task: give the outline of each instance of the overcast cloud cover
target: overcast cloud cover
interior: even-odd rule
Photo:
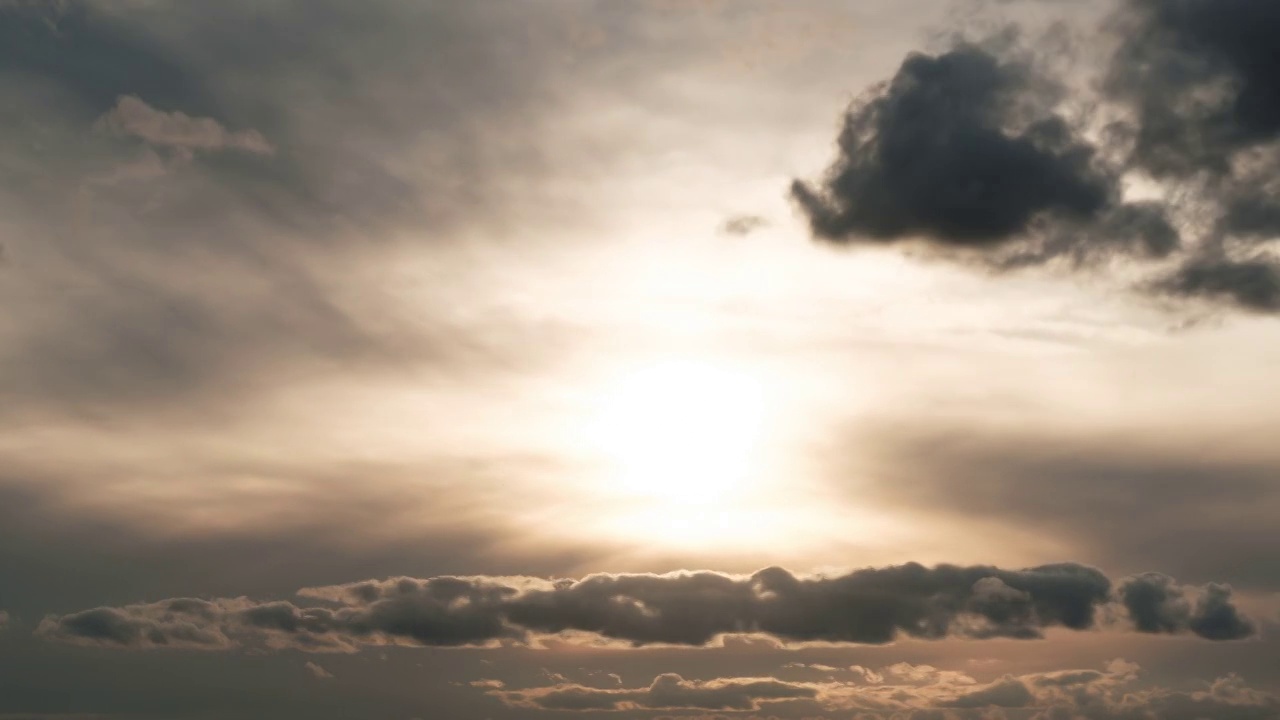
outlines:
[[[451,2],[440,0],[0,0],[0,547],[0,719],[829,718],[904,720],[1280,720],[1280,457],[1274,444],[1280,301],[1280,5],[1270,0],[811,0]]]

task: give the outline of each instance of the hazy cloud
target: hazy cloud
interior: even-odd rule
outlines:
[[[770,222],[762,216],[745,214],[746,215],[735,215],[725,220],[719,229],[723,234],[740,237],[749,235],[758,230],[767,226]]]
[[[1267,454],[1206,452],[1193,442],[1154,441],[1140,433],[1090,432],[1084,435],[966,425],[923,429],[919,425],[876,436],[874,444],[883,454],[874,464],[887,480],[873,491],[886,503],[916,510],[940,510],[963,517],[999,521],[1074,546],[1083,558],[1129,573],[1156,566],[1180,577],[1226,580],[1243,589],[1280,589],[1280,563],[1266,549],[1274,532],[1272,519],[1280,509],[1280,493],[1274,484],[1278,462]]]
[[[137,96],[120,96],[115,107],[94,122],[99,131],[138,138],[150,144],[188,153],[197,151],[236,150],[254,154],[271,155],[276,151],[257,130],[229,131],[212,118],[192,117],[180,111],[166,112],[153,108]]]
[[[309,661],[304,664],[304,668],[314,677],[318,679],[330,679],[334,677],[332,673],[331,673],[321,666],[313,662]]]

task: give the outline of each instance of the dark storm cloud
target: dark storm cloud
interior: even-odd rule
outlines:
[[[790,192],[818,238],[841,244],[884,244],[923,239],[937,253],[1005,271],[1062,260],[1078,271],[1116,257],[1146,264],[1157,277],[1137,289],[1160,296],[1201,300],[1263,314],[1280,311],[1280,265],[1260,244],[1280,236],[1280,190],[1274,180],[1280,170],[1280,93],[1273,82],[1280,66],[1272,47],[1280,28],[1280,6],[1255,0],[1125,0],[1099,36],[1119,38],[1119,48],[1106,64],[1100,99],[1066,86],[1049,66],[1006,38],[978,45],[962,43],[939,55],[909,55],[891,80],[870,90],[844,116],[836,160],[819,183],[794,182]],[[1162,201],[1123,202],[1123,181],[1137,174],[1157,178],[1168,191]],[[1101,134],[1086,128],[1104,115],[1066,113],[1066,99],[1077,107],[1091,103],[1118,116]],[[1178,257],[1174,271],[1151,262]]]
[[[538,637],[577,634],[639,646],[654,644],[704,646],[724,635],[755,633],[786,642],[885,644],[900,638],[1036,638],[1052,626],[1084,631],[1098,627],[1101,611],[1128,610],[1139,630],[1191,634],[1215,640],[1240,639],[1253,629],[1232,604],[1229,588],[1213,585],[1201,589],[1167,584],[1168,598],[1200,596],[1195,610],[1184,622],[1150,628],[1144,604],[1117,603],[1110,580],[1093,568],[1065,563],[1023,570],[910,564],[826,577],[800,577],[778,567],[743,577],[705,571],[658,575],[591,575],[580,580],[486,577],[403,578],[305,590],[298,594],[325,604],[308,607],[285,601],[218,600],[209,602],[181,599],[46,617],[37,631],[42,637],[71,643],[131,648],[152,648],[175,644],[220,648],[224,637],[313,651],[351,652],[363,645],[477,646],[534,642]],[[1131,588],[1142,579],[1122,582],[1120,588]]]
[[[649,687],[638,689],[601,689],[569,684],[529,690],[492,692],[509,705],[531,709],[581,711],[613,711],[643,709],[691,709],[737,711],[759,710],[764,703],[789,700],[814,698],[818,692],[812,687],[770,679],[729,679],[706,681],[687,681],[679,675],[669,673],[658,676]]]

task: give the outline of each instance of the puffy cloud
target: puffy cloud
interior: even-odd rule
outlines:
[[[922,241],[936,253],[1004,271],[1062,261],[1077,270],[1100,266],[1099,260],[1125,259],[1151,277],[1135,287],[1156,296],[1203,300],[1255,312],[1280,312],[1280,262],[1264,245],[1280,233],[1280,95],[1273,80],[1280,67],[1271,46],[1280,26],[1280,8],[1251,0],[1125,0],[1098,37],[1117,39],[1114,55],[1104,62],[1097,96],[1024,48],[1016,30],[980,43],[959,42],[943,53],[909,55],[891,79],[868,90],[845,114],[835,160],[820,182],[793,181],[791,193],[817,238],[846,245]],[[1155,181],[1158,198],[1128,201],[1124,190],[1131,180]],[[1160,261],[1177,258],[1172,268]]]
[[[47,638],[75,643],[134,648],[173,646],[220,649],[238,640],[319,652],[352,652],[364,645],[392,644],[451,647],[533,643],[545,636],[584,636],[607,642],[701,646],[731,634],[762,634],[786,643],[812,642],[882,644],[901,638],[1035,638],[1051,627],[1085,630],[1097,627],[1100,611],[1114,604],[1111,581],[1094,568],[1068,564],[1009,571],[991,566],[908,565],[856,570],[845,575],[804,577],[775,566],[744,577],[705,571],[666,574],[596,574],[577,580],[547,580],[525,577],[472,577],[400,578],[302,590],[300,595],[323,603],[307,608],[287,601],[255,602],[243,599],[206,601],[182,599],[116,608],[99,608],[43,620],[37,632]],[[1161,588],[1170,598],[1198,596],[1196,610],[1183,622],[1158,627],[1159,631],[1193,633],[1212,640],[1238,639],[1252,632],[1252,625],[1238,613],[1225,586],[1186,588],[1170,582]],[[1132,614],[1137,629],[1150,632],[1149,603],[1133,602],[1123,593],[1148,583],[1144,576],[1121,583],[1120,607]]]
[[[1028,63],[1003,59],[977,45],[963,45],[938,56],[915,54],[905,60],[894,79],[849,111],[839,138],[839,157],[818,188],[797,180],[791,191],[819,237],[835,241],[862,239],[890,241],[921,235],[941,244],[972,247],[992,246],[1030,231],[1033,220],[1043,214],[1088,218],[1100,215],[1112,204],[1115,181],[1097,168],[1091,147],[1077,137],[1067,123],[1045,107],[1052,99]],[[1027,118],[1028,101],[1037,105]]]
[[[1190,632],[1212,640],[1229,640],[1246,638],[1255,634],[1257,629],[1251,620],[1242,616],[1230,600],[1232,590],[1226,586],[1212,583],[1201,588],[1187,588],[1179,585],[1170,577],[1151,572],[1126,579],[1117,590],[1129,615],[1139,632],[1168,634]]]
[[[186,598],[177,598],[150,604],[131,605],[118,608],[101,607],[61,617],[54,623],[47,619],[38,627],[37,633],[77,644],[142,648],[164,647],[213,650],[231,648],[233,643],[224,630],[223,621],[227,614],[249,604],[231,600],[209,601]]]

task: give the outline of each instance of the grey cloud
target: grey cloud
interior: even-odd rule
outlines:
[[[196,599],[173,599],[154,604],[121,608],[97,608],[61,618],[58,624],[58,632],[62,637],[73,638],[84,644],[146,648],[166,647],[200,649],[227,649],[233,644],[218,626],[218,621],[227,611],[224,603],[213,603]],[[43,622],[37,632],[46,633],[48,626]]]
[[[758,230],[767,226],[769,222],[766,218],[756,215],[746,214],[742,215],[735,215],[725,220],[719,229],[723,234],[740,237],[749,235]]]
[[[1122,260],[1151,276],[1134,288],[1147,294],[1265,313],[1280,311],[1280,261],[1262,245],[1280,234],[1280,189],[1274,179],[1280,169],[1280,96],[1271,80],[1280,69],[1270,47],[1280,27],[1280,13],[1270,4],[1248,0],[1169,2],[1162,0],[1125,0],[1098,36],[1119,38],[1119,50],[1105,62],[1099,96],[1082,88],[1068,89],[1056,70],[1019,45],[1016,29],[982,44],[960,43],[938,55],[909,55],[891,80],[870,90],[844,115],[836,160],[819,183],[793,182],[790,192],[818,239],[851,246],[922,241],[936,254],[1004,272],[1062,262],[1075,272],[1103,267],[1102,260]],[[1123,201],[1122,183],[1134,176],[1155,177],[1164,191],[1161,200]],[[1074,106],[1095,106],[1086,113],[1065,113],[1068,98]],[[1176,258],[1174,270],[1158,261]]]
[[[765,703],[814,698],[818,693],[813,687],[770,679],[720,679],[708,681],[686,680],[679,675],[670,673],[657,676],[649,687],[638,689],[601,689],[569,684],[526,690],[500,690],[491,692],[504,702],[515,707],[545,710],[593,711],[615,711],[641,709],[691,709],[736,711],[759,710]]]
[[[1280,136],[1280,94],[1274,82],[1280,63],[1273,51],[1275,35],[1280,31],[1280,6],[1248,0],[1192,0],[1185,2],[1128,0],[1113,21],[1123,39],[1104,86],[1110,99],[1129,109],[1131,119],[1120,124],[1134,166],[1154,176],[1192,184],[1217,215],[1210,251],[1194,256],[1152,288],[1174,295],[1229,303],[1250,311],[1271,313],[1280,310],[1280,268],[1275,257],[1254,247],[1280,235],[1280,195],[1274,182],[1280,163],[1274,143]]]
[[[1056,95],[1029,61],[998,56],[994,50],[967,43],[939,56],[913,55],[904,62],[893,79],[850,109],[839,139],[839,157],[818,187],[797,180],[791,190],[818,237],[835,242],[888,242],[923,236],[938,245],[974,249],[992,248],[1037,231],[1038,222],[1052,217],[1078,221],[1095,221],[1118,206],[1116,179],[1095,157],[1097,151],[1052,110]],[[1136,249],[1166,254],[1175,243],[1166,225],[1159,241]],[[1088,248],[1078,228],[1073,246],[1058,252]]]
[[[1242,616],[1230,602],[1231,588],[1213,583],[1197,589],[1184,588],[1171,578],[1160,574],[1148,573],[1128,578],[1117,590],[1131,618],[1140,632],[1176,634],[1190,631],[1200,636],[1215,640],[1247,638],[1255,634],[1258,630],[1251,620]]]
[[[1155,287],[1171,295],[1225,300],[1245,309],[1260,312],[1280,312],[1280,265],[1269,258],[1260,256],[1247,259],[1233,259],[1218,257],[1200,257],[1187,262],[1170,275],[1156,282]]]
[[[1133,158],[1136,164],[1157,175],[1184,175],[1207,171],[1228,174],[1233,153],[1280,137],[1280,93],[1273,80],[1280,71],[1280,60],[1274,54],[1274,35],[1280,27],[1280,5],[1254,0],[1127,0],[1114,24],[1125,39],[1110,69],[1106,88],[1112,97],[1131,106],[1135,114]]]
[[[536,642],[537,638],[575,633],[638,646],[653,644],[703,646],[723,635],[755,633],[782,641],[881,644],[901,638],[1035,638],[1050,626],[1086,630],[1098,627],[1097,614],[1114,604],[1111,581],[1093,568],[1066,564],[1020,570],[942,565],[932,568],[911,564],[826,577],[802,577],[774,567],[743,577],[705,571],[658,575],[591,575],[580,580],[486,577],[401,578],[303,590],[298,595],[325,603],[308,608],[284,601],[219,600],[206,602],[174,600],[46,617],[36,633],[43,637],[71,643],[130,648],[153,648],[173,643],[218,649],[225,637],[311,651],[352,652],[364,645],[471,646]],[[1167,629],[1217,640],[1238,639],[1241,633],[1227,630],[1233,620],[1245,624],[1224,586],[1201,589],[1170,587],[1170,591],[1203,592],[1204,606],[1187,623]],[[1141,613],[1142,605],[1126,608]]]

